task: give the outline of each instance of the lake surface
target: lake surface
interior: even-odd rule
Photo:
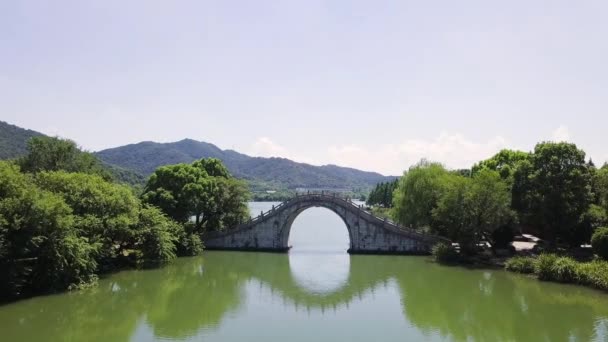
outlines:
[[[121,272],[102,279],[96,288],[78,292],[40,297],[0,306],[0,341],[308,341],[608,341],[608,294],[580,287],[542,282],[502,271],[472,270],[459,267],[444,267],[430,262],[428,257],[347,255],[348,233],[340,218],[327,209],[313,208],[302,213],[294,223],[290,238],[293,247],[289,254],[225,252],[210,251],[199,257],[178,259],[175,263],[161,269]],[[253,215],[271,207],[273,203],[250,203]]]

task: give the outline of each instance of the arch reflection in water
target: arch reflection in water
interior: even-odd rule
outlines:
[[[336,214],[325,208],[310,208],[299,214],[293,223],[288,243],[292,247],[289,253],[289,266],[296,283],[304,289],[312,293],[325,294],[336,290],[346,285],[350,266],[350,258],[346,251],[350,244],[348,231],[342,219]]]
[[[333,292],[338,290],[346,285],[350,269],[350,256],[346,253],[335,252],[313,253],[302,251],[298,251],[289,253],[289,265],[291,273],[296,283],[305,290],[314,293],[323,294]]]

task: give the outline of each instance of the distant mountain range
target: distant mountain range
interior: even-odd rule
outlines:
[[[98,158],[112,169],[119,170],[131,179],[142,179],[150,175],[157,167],[177,163],[188,163],[198,159],[211,157],[220,159],[234,176],[249,181],[253,190],[274,189],[278,190],[303,188],[312,189],[341,189],[359,192],[366,192],[378,183],[392,180],[396,177],[382,175],[378,173],[331,165],[317,166],[296,162],[283,158],[271,158],[253,157],[230,150],[223,150],[212,144],[190,139],[185,139],[180,141],[170,143],[142,142],[104,150],[94,153]],[[25,154],[27,141],[33,136],[44,134],[5,123],[0,121],[0,159],[14,158]]]
[[[189,139],[185,139],[177,142],[167,143],[143,142],[105,150],[95,153],[102,161],[148,175],[158,167],[164,165],[178,163],[189,163],[196,159],[213,157],[221,160],[235,177],[245,179],[253,183],[255,187],[285,188],[289,189],[304,188],[312,188],[366,190],[378,183],[394,179],[374,172],[367,172],[349,168],[332,165],[317,166],[296,162],[283,158],[271,158],[253,157],[230,150],[223,150],[212,144]]]

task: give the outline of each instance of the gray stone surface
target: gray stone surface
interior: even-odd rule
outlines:
[[[285,251],[289,250],[288,239],[292,224],[298,215],[305,210],[312,207],[324,207],[336,213],[344,222],[348,230],[350,241],[349,253],[394,254],[428,254],[435,243],[448,240],[433,235],[423,234],[411,229],[401,227],[389,221],[374,216],[348,200],[333,195],[323,194],[309,194],[297,196],[256,218],[235,228],[220,232],[208,232],[202,236],[206,249],[248,250],[259,251]]]

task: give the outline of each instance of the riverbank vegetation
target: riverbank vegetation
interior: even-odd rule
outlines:
[[[405,226],[429,230],[433,233],[445,236],[459,243],[465,252],[475,253],[475,248],[485,241],[494,248],[504,246],[512,240],[512,234],[526,232],[539,236],[547,242],[546,248],[578,248],[581,244],[590,243],[593,232],[608,222],[608,164],[597,170],[593,163],[585,160],[585,153],[573,144],[544,142],[537,145],[534,151],[529,153],[505,150],[492,157],[473,166],[469,175],[462,172],[449,171],[442,164],[426,161],[422,161],[405,172],[393,194],[393,206],[391,214],[396,221]]]
[[[536,145],[532,152],[504,150],[489,159],[478,162],[468,170],[449,170],[439,163],[423,160],[405,171],[391,194],[386,193],[387,184],[380,184],[375,190],[381,199],[367,203],[384,209],[390,197],[390,217],[402,225],[449,238],[456,244],[438,246],[434,252],[438,261],[469,261],[492,251],[515,252],[511,244],[515,236],[524,233],[535,235],[541,239],[534,250],[528,252],[535,256],[544,252],[559,254],[555,261],[545,256],[532,259],[514,259],[506,264],[508,270],[525,270],[528,274],[534,269],[540,279],[547,280],[570,281],[605,289],[606,262],[598,260],[608,258],[608,229],[602,227],[608,226],[608,164],[598,169],[575,144],[563,142],[543,142]],[[594,249],[581,247],[592,244]]]
[[[86,286],[95,282],[99,274],[127,267],[136,267],[166,263],[180,255],[194,255],[203,250],[199,234],[205,229],[220,229],[248,217],[246,202],[248,193],[243,184],[233,179],[219,161],[211,159],[159,168],[149,180],[142,196],[132,187],[115,182],[111,172],[91,154],[81,151],[72,141],[46,137],[36,137],[29,141],[27,156],[11,161],[0,161],[0,299],[4,300]],[[194,222],[189,221],[192,216],[197,217]]]
[[[542,254],[538,257],[520,256],[516,256],[508,260],[505,265],[505,269],[509,271],[525,274],[530,274],[535,276],[541,280],[565,283],[574,283],[608,291],[608,261],[596,260],[585,262],[581,262],[567,256],[559,256],[555,254]]]

